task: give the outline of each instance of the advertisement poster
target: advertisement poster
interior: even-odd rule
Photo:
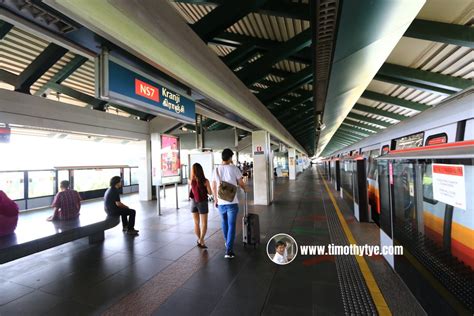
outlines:
[[[162,178],[169,177],[175,177],[180,175],[180,163],[179,156],[180,158],[179,147],[179,139],[173,136],[161,135],[161,164]]]
[[[432,164],[433,193],[434,199],[453,206],[459,208],[466,210],[466,192],[465,188],[464,165]]]

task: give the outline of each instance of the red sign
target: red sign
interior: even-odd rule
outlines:
[[[462,166],[458,166],[454,165],[453,166],[438,164],[433,164],[433,173],[450,175],[455,176],[463,176],[463,170]]]
[[[445,136],[441,136],[437,137],[429,139],[427,145],[429,146],[434,145],[443,144],[447,142],[447,137]]]
[[[159,90],[158,88],[153,86],[138,79],[135,79],[135,93],[140,96],[147,98],[154,101],[159,102]]]

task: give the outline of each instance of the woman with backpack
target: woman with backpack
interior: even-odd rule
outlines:
[[[208,247],[204,244],[204,239],[207,231],[208,211],[208,194],[212,194],[212,193],[209,181],[205,177],[202,166],[198,163],[194,163],[192,167],[190,181],[191,188],[190,192],[191,204],[191,211],[193,215],[194,223],[194,230],[197,237],[197,247],[205,249]]]

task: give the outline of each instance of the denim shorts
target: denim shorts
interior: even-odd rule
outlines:
[[[191,211],[192,213],[196,213],[199,212],[199,214],[206,214],[209,212],[208,205],[208,200],[197,202],[193,199],[192,200],[191,207]]]

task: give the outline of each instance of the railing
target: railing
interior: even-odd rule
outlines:
[[[4,191],[7,195],[19,205],[20,210],[24,210],[49,206],[59,189],[60,182],[67,179],[70,183],[70,188],[78,191],[84,200],[102,197],[105,191],[109,186],[110,178],[114,176],[121,176],[123,180],[123,193],[130,193],[138,191],[138,167],[134,166],[89,166],[87,167],[76,166],[72,167],[56,167],[53,169],[29,170],[16,170],[0,171],[0,190]]]

